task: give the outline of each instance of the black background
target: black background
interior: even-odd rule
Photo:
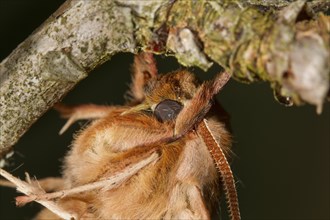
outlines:
[[[255,83],[251,85],[242,84],[232,80],[217,97],[231,116],[234,139],[234,153],[233,168],[237,183],[241,212],[243,219],[330,219],[329,191],[330,187],[329,181],[330,115],[330,103],[325,104],[322,115],[317,115],[314,107],[308,105],[300,107],[283,107],[274,100],[268,84],[264,83]],[[38,178],[60,175],[61,160],[70,146],[73,134],[84,122],[78,123],[73,126],[63,136],[58,136],[58,132],[65,122],[55,111],[50,110],[34,124],[15,146],[16,152],[10,165],[6,169],[15,175],[24,178],[25,171]],[[94,71],[71,92],[66,96],[63,102],[70,104],[90,103],[103,104],[124,104],[123,96],[128,87],[130,80],[130,65],[133,59],[133,54],[117,54],[109,61]],[[3,59],[53,12],[58,8],[63,1],[59,0],[0,0],[0,60]],[[29,204],[22,208],[16,208],[14,204],[15,190],[0,187],[0,219],[30,219],[40,207],[36,203]],[[159,72],[166,72],[178,68],[179,64],[172,58],[157,56]],[[203,78],[211,78],[220,68],[214,66],[207,74],[197,69],[191,70]]]

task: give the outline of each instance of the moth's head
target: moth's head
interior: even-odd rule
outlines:
[[[199,83],[195,76],[191,73],[185,70],[177,71],[160,75],[155,79],[149,81],[145,87],[145,99],[143,103],[146,106],[148,106],[157,118],[161,121],[167,121],[175,119],[177,115],[181,110],[187,101],[191,99],[197,90]]]
[[[199,84],[195,76],[191,73],[185,70],[178,71],[160,75],[154,80],[149,81],[145,87],[145,102],[150,105],[154,105],[166,99],[172,100],[180,102],[184,102],[192,98],[197,89]]]
[[[146,84],[144,88],[144,101],[131,109],[124,113],[139,111],[151,111],[161,122],[174,120],[183,107],[194,95],[198,89],[199,83],[196,77],[191,73],[185,70],[179,70],[171,73],[163,74],[149,80]]]

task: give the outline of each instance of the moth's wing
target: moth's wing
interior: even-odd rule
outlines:
[[[46,178],[38,180],[32,180],[32,184],[43,189],[44,190],[49,192],[50,191],[54,191],[63,189],[65,183],[64,179],[56,177],[50,177]],[[9,181],[0,179],[0,186],[15,188],[17,187],[17,185]]]
[[[50,192],[64,189],[65,187],[65,181],[63,178],[55,177],[50,177],[46,178],[38,180],[33,180],[33,184],[36,185],[37,185],[47,192]]]
[[[202,193],[198,186],[189,184],[180,183],[175,186],[172,192],[168,211],[163,219],[210,219],[210,214],[205,203]]]

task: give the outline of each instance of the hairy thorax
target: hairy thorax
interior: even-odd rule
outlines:
[[[149,218],[156,219],[163,218],[186,217],[184,216],[176,216],[176,210],[191,206],[189,196],[197,196],[195,188],[197,186],[206,200],[200,203],[205,204],[210,211],[218,197],[219,187],[219,177],[212,158],[200,137],[193,130],[180,139],[166,142],[155,142],[173,134],[173,123],[162,123],[144,113],[131,113],[123,114],[124,108],[111,113],[106,117],[95,121],[79,134],[78,138],[74,141],[72,150],[65,159],[64,174],[69,186],[73,187],[106,178],[139,160],[142,151],[158,152],[161,156],[155,164],[150,164],[134,176],[121,187],[116,189],[105,191],[91,191],[89,197],[93,209],[86,209],[86,216],[91,214],[102,219],[107,218],[136,219]],[[210,124],[214,134],[222,134],[224,128],[210,119]],[[200,218],[207,218],[207,213]],[[187,217],[194,213],[186,213]]]

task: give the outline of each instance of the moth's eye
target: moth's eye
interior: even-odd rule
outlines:
[[[154,113],[156,117],[159,121],[163,122],[175,119],[179,113],[182,109],[183,108],[182,104],[176,101],[168,99],[161,101],[156,107],[154,111]]]

